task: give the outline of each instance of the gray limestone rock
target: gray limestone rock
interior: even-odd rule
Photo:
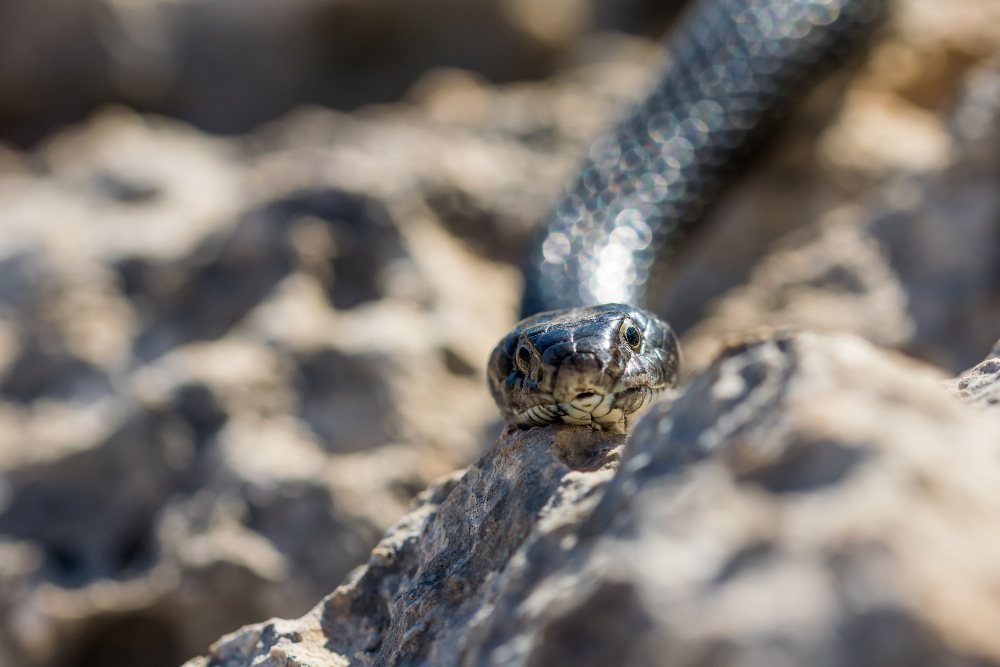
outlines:
[[[619,37],[604,44],[604,55],[552,82],[497,88],[462,81],[429,86],[404,105],[352,115],[305,108],[246,137],[212,137],[176,121],[112,108],[55,135],[30,155],[0,149],[0,659],[2,667],[72,667],[123,664],[175,665],[204,651],[218,636],[272,615],[298,617],[342,581],[432,481],[477,459],[496,434],[498,413],[486,389],[481,361],[515,318],[518,290],[516,268],[477,256],[476,246],[503,238],[511,261],[590,137],[641,84],[652,43]],[[447,216],[464,215],[435,200],[441,190],[459,194],[475,208],[475,220],[492,220],[492,237]]]
[[[246,132],[302,104],[319,104],[340,109],[398,100],[425,71],[437,67],[461,67],[497,81],[544,77],[588,32],[625,27],[645,34],[653,31],[650,16],[674,15],[682,2],[668,3],[663,9],[635,0],[615,4],[606,0],[565,0],[528,3],[493,0],[466,2],[443,0],[417,7],[401,0],[196,0],[190,1],[54,0],[44,7],[30,0],[6,0],[0,8],[0,137],[33,144],[59,124],[77,122],[98,105],[120,103],[178,117],[214,133]]]
[[[678,594],[661,595],[665,573],[637,574],[654,527],[636,514],[648,497],[630,489],[638,473],[614,470],[617,448],[589,461],[574,457],[615,443],[577,434],[554,451],[548,432],[522,435],[490,452],[477,473],[436,486],[359,571],[379,538],[433,480],[476,460],[501,428],[483,382],[483,359],[515,318],[519,286],[513,263],[591,140],[650,78],[651,42],[607,35],[580,45],[566,71],[548,81],[492,86],[473,72],[445,69],[426,74],[399,104],[345,114],[303,107],[242,137],[213,137],[176,121],[112,107],[53,135],[29,154],[0,147],[0,662],[5,667],[100,667],[112,664],[175,665],[241,625],[274,616],[299,617],[344,580],[345,586],[306,620],[258,626],[218,646],[216,657],[310,663],[374,661],[381,649],[394,660],[555,664],[641,661]],[[674,258],[672,324],[696,325],[684,348],[691,368],[710,363],[725,337],[762,324],[845,330],[959,370],[973,364],[997,336],[996,67],[974,68],[996,45],[996,0],[898,1],[900,21],[859,77],[819,92],[774,160],[755,170],[716,211],[722,235]],[[489,0],[439,23],[427,5],[347,0],[170,2],[14,0],[0,4],[0,92],[0,123],[58,121],[36,110],[81,112],[75,103],[135,99],[121,91],[175,79],[170,111],[208,126],[232,110],[269,117],[296,99],[296,88],[316,77],[348,94],[334,66],[297,68],[327,29],[367,42],[394,38],[383,22],[430,26],[398,53],[461,66],[422,46],[442,36],[472,42],[510,67],[523,42],[493,49],[508,36],[561,28],[558,13],[591,4],[600,23],[640,10],[642,2]],[[766,516],[799,516],[777,498],[818,498],[837,489],[869,508],[901,489],[891,474],[861,493],[843,485],[897,454],[851,457],[904,436],[916,443],[962,440],[946,393],[915,410],[916,375],[888,382],[873,362],[884,355],[855,342],[867,364],[839,376],[840,360],[815,373],[795,364],[843,357],[842,350],[793,355],[775,343],[754,343],[745,353],[786,362],[806,388],[757,404],[740,396],[774,373],[736,351],[683,395],[664,445],[684,474],[719,469],[718,456],[693,463],[708,442],[739,453],[753,419],[833,430],[818,444],[720,495],[736,504],[710,506],[675,548],[650,547],[672,568],[716,567],[706,553],[735,561],[714,586],[727,596],[709,616],[736,623],[759,589],[730,589],[787,545],[783,534],[718,548],[710,530],[756,530]],[[992,421],[996,374],[990,362],[951,382],[951,391],[985,409],[974,419]],[[934,546],[975,532],[977,502],[945,494],[936,507],[950,518]],[[891,534],[926,515],[916,498],[874,542],[891,547],[890,570],[909,552]],[[938,478],[952,465],[969,481],[993,468],[967,470],[961,443],[928,475],[930,493],[955,486]],[[517,23],[483,38],[452,26],[499,9]],[[862,510],[831,502],[829,513],[794,524],[862,526]],[[890,597],[889,610],[927,610],[960,587],[931,569],[944,584],[907,606]],[[847,429],[872,410],[900,416],[859,444]],[[865,637],[868,619],[842,630],[893,659],[892,631]],[[424,585],[464,549],[470,555],[452,589]],[[975,641],[916,615],[945,644],[979,656]],[[316,24],[312,12],[336,5],[362,23]],[[202,54],[200,68],[156,72],[157,62],[187,61],[186,45]],[[629,461],[666,456],[639,432]],[[703,306],[748,276],[702,328]],[[800,401],[825,381],[831,392],[805,415]],[[944,120],[966,71],[974,71],[949,127]],[[609,513],[634,526],[635,540],[603,525]],[[804,587],[796,604],[821,604],[821,587]],[[466,511],[479,497],[493,503],[494,514]],[[962,576],[979,576],[974,544]],[[771,249],[771,241],[804,224],[806,229]],[[888,619],[905,638],[915,622]],[[733,625],[718,626],[713,637],[736,637]],[[747,526],[723,512],[747,508]],[[897,399],[870,393],[883,380]],[[711,656],[745,655],[727,643]],[[247,99],[255,81],[267,104]],[[151,90],[141,108],[159,108]],[[674,506],[656,495],[650,507]]]
[[[1000,261],[1000,234],[996,233],[1000,210],[997,182],[1000,178],[1000,61],[995,59],[970,71],[950,119],[950,160],[939,168],[917,174],[900,170],[853,202],[835,205],[809,225],[783,237],[764,257],[758,259],[745,285],[737,286],[710,307],[711,313],[688,333],[682,343],[694,364],[704,363],[724,335],[760,326],[793,326],[855,333],[882,346],[893,347],[956,372],[979,360],[998,334],[1000,283],[996,269]],[[755,192],[761,197],[768,192],[765,180]]]
[[[985,412],[1000,416],[1000,340],[986,359],[951,382],[949,388],[968,404]]]
[[[618,437],[559,427],[507,432],[466,473],[437,482],[375,548],[368,562],[302,619],[256,624],[219,640],[208,656],[188,663],[192,667],[375,665],[805,665],[1000,665],[1000,645],[994,631],[1000,607],[991,592],[1000,578],[1000,543],[997,539],[1000,424],[945,392],[937,371],[848,335],[780,332],[734,342],[673,399],[656,404],[625,443]],[[980,373],[995,392],[1000,374]]]

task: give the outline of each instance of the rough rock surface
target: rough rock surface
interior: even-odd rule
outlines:
[[[829,330],[850,331],[885,346],[892,346],[955,371],[973,364],[996,338],[1000,312],[1000,232],[1000,198],[996,185],[1000,180],[1000,60],[970,70],[951,118],[950,159],[946,166],[922,173],[898,173],[859,199],[833,208],[814,222],[781,239],[772,252],[756,264],[747,283],[733,290],[711,307],[713,312],[688,333],[684,347],[693,363],[704,362],[723,336],[757,326],[795,325]]]
[[[858,73],[848,82],[830,81],[788,124],[778,145],[711,211],[704,230],[667,267],[656,306],[680,332],[688,332],[682,342],[692,364],[706,363],[722,336],[757,326],[799,325],[814,328],[851,331],[883,345],[897,347],[957,372],[977,362],[997,335],[999,285],[995,268],[1000,260],[996,184],[1000,168],[1000,103],[997,96],[1000,38],[995,30],[1000,5],[990,0],[963,0],[946,6],[925,0],[894,1],[891,21]]]
[[[1000,416],[1000,341],[998,341],[987,359],[965,373],[956,380],[950,388],[959,395],[962,400],[972,406],[987,412]]]
[[[0,151],[0,608],[0,666],[15,667],[129,664],[174,665],[202,652],[220,635],[271,615],[300,616],[337,585],[433,480],[475,460],[496,434],[498,414],[486,390],[482,361],[516,315],[519,283],[511,262],[588,139],[642,83],[652,46],[646,41],[610,40],[601,57],[549,84],[493,89],[461,72],[428,78],[412,103],[351,116],[305,108],[250,136],[211,138],[179,122],[114,108],[53,137],[31,155]]]
[[[994,631],[1000,608],[992,592],[1000,580],[1000,544],[992,527],[1000,518],[999,421],[946,394],[934,370],[846,335],[776,333],[732,345],[672,400],[658,403],[625,445],[617,438],[560,426],[508,433],[463,475],[446,478],[421,495],[414,509],[383,538],[367,563],[306,616],[296,621],[272,621],[246,628],[217,642],[210,655],[188,664],[224,667],[275,665],[701,665],[812,664],[885,666],[907,664],[1000,665],[1000,645]],[[1000,387],[1000,374],[982,382]]]
[[[4,667],[96,667],[125,664],[176,665],[242,624],[304,614],[346,577],[432,480],[475,461],[501,430],[481,376],[488,349],[515,319],[519,287],[513,263],[591,139],[647,81],[655,44],[613,36],[577,42],[555,18],[579,2],[503,0],[518,22],[484,40],[444,22],[413,37],[399,57],[447,32],[473,50],[466,70],[438,69],[421,76],[400,103],[346,114],[303,106],[243,137],[213,137],[180,122],[114,106],[49,136],[29,153],[0,145],[0,664]],[[897,20],[857,75],[833,79],[790,123],[789,135],[714,210],[708,228],[671,262],[664,312],[677,328],[691,328],[685,342],[689,368],[709,363],[725,337],[758,325],[845,329],[958,371],[980,359],[998,334],[997,148],[995,0],[897,0]],[[118,100],[209,123],[231,110],[272,114],[311,81],[337,82],[340,70],[308,47],[329,28],[367,39],[396,41],[384,3],[75,0],[56,3],[0,2],[0,115],[49,125],[75,103]],[[518,68],[504,53],[534,54],[547,29],[574,41],[541,44],[550,53],[578,42],[566,70],[544,82],[492,86],[482,76],[491,61]],[[596,497],[580,465],[550,452],[545,475],[576,480],[560,493],[585,505]],[[992,414],[995,372],[989,362],[951,388]],[[594,0],[594,24],[612,25],[649,3]],[[362,25],[313,23],[312,12],[329,4],[358,9]],[[156,99],[157,62],[203,63],[165,72],[178,86]],[[460,22],[501,6],[483,1],[448,16]],[[263,83],[267,105],[246,101],[247,75]]]
[[[594,0],[433,0],[417,6],[401,0],[115,0],[52,0],[43,6],[32,0],[6,0],[0,8],[0,136],[31,144],[60,123],[76,122],[101,104],[118,103],[177,117],[212,132],[245,132],[302,104],[319,104],[341,109],[398,100],[427,69],[438,67],[464,68],[496,82],[548,76],[593,30],[629,30],[649,33],[663,28],[662,20],[673,16],[684,3]]]

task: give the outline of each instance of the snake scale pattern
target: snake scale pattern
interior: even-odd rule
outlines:
[[[627,114],[611,132],[595,141],[581,170],[557,202],[526,268],[522,315],[529,316],[495,347],[488,370],[491,389],[506,419],[524,428],[558,421],[608,430],[624,430],[633,415],[676,378],[679,354],[671,329],[653,314],[638,308],[653,262],[669,255],[731,176],[740,157],[751,151],[809,86],[864,42],[884,11],[884,0],[696,0],[667,41],[665,68],[653,90]],[[644,322],[642,349],[631,347],[626,322]],[[554,379],[581,390],[553,403]],[[560,354],[548,356],[538,340],[561,340]],[[632,366],[612,361],[629,349]],[[606,304],[595,321],[594,304]],[[625,402],[621,389],[628,386],[631,398]],[[596,378],[602,371],[611,374],[604,381]]]

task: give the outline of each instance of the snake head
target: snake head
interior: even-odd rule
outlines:
[[[610,432],[624,432],[636,413],[650,403],[658,392],[676,384],[680,358],[677,339],[670,326],[649,311],[623,304],[606,304],[598,306],[543,312],[522,320],[494,348],[489,362],[488,380],[492,394],[505,418],[522,428],[557,423],[573,424]]]

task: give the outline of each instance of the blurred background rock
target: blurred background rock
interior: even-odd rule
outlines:
[[[243,133],[304,103],[343,109],[398,100],[427,69],[446,65],[477,72],[493,81],[539,79],[553,74],[561,60],[588,32],[624,30],[655,34],[681,8],[682,0],[658,3],[647,0],[438,0],[418,5],[398,0],[51,0],[5,0],[0,7],[0,119],[6,135],[21,143],[37,141],[58,124],[74,121],[101,104],[112,102],[178,117],[209,132]]]
[[[593,138],[651,80],[659,53],[655,41],[684,3],[641,0],[439,0],[417,4],[393,0],[0,0],[0,666],[178,665],[224,633],[271,616],[298,617],[334,588],[431,480],[473,461],[499,431],[498,416],[485,390],[483,367],[490,347],[516,318],[520,286],[517,264],[540,219]],[[865,59],[831,77],[786,123],[781,134],[711,212],[706,227],[660,275],[654,304],[684,334],[690,367],[704,363],[729,332],[790,323],[851,332],[958,372],[983,358],[1000,332],[1000,5],[994,0],[898,0],[891,20]]]

